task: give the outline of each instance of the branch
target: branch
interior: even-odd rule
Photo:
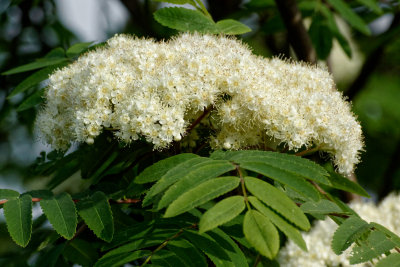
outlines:
[[[295,0],[275,0],[277,6],[288,32],[289,41],[295,52],[299,60],[315,64],[317,61],[316,53],[314,49],[310,38],[306,30],[302,21],[302,17]]]
[[[126,199],[114,200],[110,199],[109,201],[114,203],[121,204],[128,204],[137,203],[141,201],[141,199]],[[39,202],[43,199],[41,198],[32,198],[32,202]],[[1,200],[0,203],[0,205],[5,203],[9,201],[10,200]],[[75,202],[75,203],[80,201],[81,200],[75,199],[72,200]]]

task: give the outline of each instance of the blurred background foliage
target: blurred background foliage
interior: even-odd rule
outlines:
[[[215,0],[203,2],[212,16],[216,20],[231,18],[240,20],[253,30],[239,37],[249,44],[257,54],[269,57],[296,58],[310,61],[318,60],[319,64],[324,65],[333,73],[339,89],[352,101],[354,113],[358,116],[363,128],[366,147],[356,171],[357,180],[378,200],[394,190],[400,189],[400,8],[400,1],[382,0],[378,1],[370,0],[347,1],[337,0],[315,1],[294,1],[302,17],[317,58],[305,58],[298,53],[298,43],[292,41],[294,34],[285,23],[284,14],[273,0]],[[60,1],[48,0],[22,1],[0,0],[0,72],[31,62],[43,56],[55,47],[67,48],[75,43],[85,41],[102,42],[117,33],[127,33],[159,39],[167,38],[178,32],[160,25],[153,17],[153,13],[158,9],[166,6],[165,3],[143,0]],[[38,88],[33,88],[7,99],[7,95],[28,75],[25,73],[0,77],[0,187],[16,189],[21,192],[43,187],[49,178],[33,176],[30,170],[31,165],[42,150],[51,151],[36,139],[33,124],[38,106],[17,112],[18,106]],[[18,249],[10,240],[2,217],[0,217],[0,255],[10,254]],[[73,192],[74,187],[70,180],[67,186]],[[91,13],[92,20],[87,18]]]

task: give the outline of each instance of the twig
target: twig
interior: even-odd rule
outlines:
[[[140,265],[141,267],[147,264],[151,259],[154,254],[159,251],[167,245],[169,241],[170,241],[178,237],[183,233],[185,229],[189,229],[194,228],[198,225],[196,224],[194,224],[190,226],[185,228],[180,229],[179,232],[168,238],[153,251],[151,253],[146,259],[143,263],[143,264]]]
[[[141,199],[122,199],[118,200],[109,200],[112,202],[120,204],[128,204],[137,203],[141,201]],[[43,199],[41,198],[32,198],[32,202],[39,202]],[[1,200],[0,202],[0,206],[2,204],[4,204],[10,200]],[[75,203],[80,201],[81,200],[75,199],[72,200],[75,202]]]
[[[202,120],[203,119],[210,113],[213,108],[212,106],[209,107],[204,109],[203,113],[187,128],[186,134],[190,133]]]
[[[311,40],[304,26],[302,19],[301,13],[299,9],[295,0],[275,0],[275,2],[287,29],[290,43],[294,50],[299,60],[302,60],[314,64],[318,61],[317,60],[315,49],[313,48]]]

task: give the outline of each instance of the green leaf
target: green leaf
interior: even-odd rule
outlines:
[[[231,220],[240,214],[245,208],[245,202],[243,196],[234,196],[223,199],[214,206],[205,212],[201,219],[199,223],[199,232],[202,233],[213,229]]]
[[[289,198],[281,191],[273,186],[259,179],[252,177],[244,177],[246,187],[252,194],[270,207],[274,210],[293,223],[303,230],[307,230],[310,228],[310,224],[307,218],[299,207]]]
[[[212,161],[207,161],[192,167],[182,178],[168,189],[163,196],[158,205],[159,210],[169,205],[173,201],[180,196],[189,190],[195,187],[203,182],[216,177],[234,169],[235,169],[234,165],[227,161],[221,160],[216,160]]]
[[[366,35],[371,35],[370,29],[368,27],[362,19],[342,0],[327,0],[328,3],[332,5],[335,10],[352,26],[359,31]]]
[[[93,44],[93,42],[85,42],[81,43],[77,43],[68,48],[68,50],[66,52],[67,57],[73,57],[78,55],[88,49],[91,44]]]
[[[67,61],[67,58],[63,58],[55,57],[57,58],[51,57],[47,58],[45,58],[38,60],[35,62],[20,66],[7,71],[2,73],[2,75],[9,75],[24,72],[33,70],[49,66],[58,64]]]
[[[142,205],[146,206],[151,203],[152,199],[155,196],[160,193],[174,183],[187,174],[188,170],[195,168],[195,166],[201,163],[211,161],[211,159],[203,157],[194,157],[196,158],[191,158],[185,161],[180,163],[174,167],[168,170],[150,189],[147,193]]]
[[[383,254],[387,253],[396,246],[383,232],[377,231],[372,231],[369,236],[367,240],[354,247],[352,251],[352,255],[350,258],[350,264],[356,264],[366,262],[378,257],[379,257]]]
[[[381,260],[377,263],[376,267],[388,267],[386,266],[395,267],[400,267],[400,254],[398,253],[395,253],[391,254],[387,257]]]
[[[113,220],[110,206],[107,198],[105,194],[99,191],[91,196],[81,201],[77,202],[77,206],[78,212],[88,226],[96,235],[98,237],[108,242],[112,241],[114,231]]]
[[[216,23],[216,25],[220,32],[226,34],[230,35],[234,35],[243,34],[251,31],[251,29],[249,27],[242,23],[238,21],[231,19],[224,19],[226,20],[221,20]]]
[[[4,213],[7,225],[7,228],[13,240],[19,245],[23,247],[27,246],[29,242],[31,236],[32,228],[32,199],[30,195],[24,195],[18,198],[8,200],[4,205]]]
[[[194,6],[195,6],[195,2],[192,0],[155,0],[153,1],[159,2],[163,2],[168,3],[175,4],[179,5],[190,4]]]
[[[207,266],[207,263],[205,258],[201,252],[192,244],[186,240],[185,239],[182,239],[178,240],[173,240],[169,241],[166,247],[177,255],[183,260],[186,262],[191,264],[191,266],[196,267],[200,267]]]
[[[300,208],[304,213],[317,214],[323,214],[323,215],[331,213],[343,213],[343,212],[338,205],[337,206],[334,202],[324,199],[322,199],[317,202],[312,202],[312,201],[302,204]]]
[[[263,204],[256,198],[252,196],[251,195],[248,199],[253,206],[264,215],[277,227],[290,239],[299,246],[302,250],[307,251],[307,246],[300,232],[293,226],[286,221],[273,211]]]
[[[57,47],[53,49],[44,56],[44,58],[48,59],[51,58],[65,58],[65,51],[64,49],[60,47]],[[38,59],[39,61],[42,59]]]
[[[329,55],[332,48],[333,40],[333,36],[331,32],[329,27],[327,26],[323,16],[318,14],[313,16],[311,25],[309,29],[309,34],[312,42],[316,50],[318,57],[319,58],[325,60]]]
[[[151,251],[145,250],[137,250],[139,251],[120,253],[122,254],[117,254],[112,256],[104,257],[104,256],[98,260],[94,266],[97,267],[118,267],[133,261],[147,256],[150,255]]]
[[[366,6],[375,12],[376,14],[381,15],[383,14],[383,12],[378,3],[378,1],[374,0],[357,0],[357,1]]]
[[[243,227],[243,231],[246,238],[253,247],[261,254],[266,257],[270,259],[274,258],[278,252],[279,248],[279,237],[278,232],[268,218],[259,212],[254,210],[248,210],[244,218]]]
[[[214,21],[199,11],[178,7],[172,7],[168,8],[164,8],[157,10],[154,14],[155,20],[164,26],[181,31],[197,32],[202,33],[218,33],[218,29]]]
[[[330,10],[324,5],[319,5],[321,12],[326,18],[327,28],[328,26],[331,32],[337,40],[345,53],[350,58],[352,57],[352,53],[351,48],[348,41],[346,39],[341,33],[337,25],[336,20],[334,16]]]
[[[187,263],[173,252],[171,251],[165,250],[161,250],[153,254],[153,255],[151,259],[152,263],[158,265],[156,266],[171,267],[179,266],[186,267],[184,266],[191,267]]]
[[[170,204],[165,213],[165,217],[173,217],[190,210],[204,203],[230,191],[239,186],[240,180],[238,177],[227,177],[221,177],[206,181],[179,196],[175,201]]]
[[[69,261],[73,263],[75,263],[85,267],[86,266],[93,266],[94,263],[98,257],[98,254],[95,248],[92,244],[85,240],[77,238],[68,243],[63,252],[63,256]]]
[[[324,168],[310,160],[297,156],[283,153],[267,151],[247,150],[242,151],[230,151],[225,153],[225,159],[231,160],[240,164],[243,162],[261,162],[269,165],[276,168],[281,169],[306,178],[313,181],[327,185],[331,184],[328,178],[327,179],[328,173]]]
[[[75,205],[70,195],[64,192],[57,196],[54,196],[50,198],[40,200],[40,205],[44,213],[55,230],[62,236],[67,239],[71,239],[74,235],[76,230],[77,222],[77,217],[76,212]]]
[[[216,241],[223,248],[230,258],[232,264],[224,264],[230,266],[237,266],[244,267],[248,266],[246,258],[242,251],[238,246],[231,238],[230,236],[220,229],[215,229],[210,232],[208,232],[208,235]]]
[[[303,178],[285,169],[278,168],[264,162],[256,162],[249,159],[249,161],[240,161],[240,167],[249,170],[262,174],[279,182],[289,187],[293,190],[307,199],[318,201],[320,198],[318,191],[307,181]]]
[[[196,231],[190,230],[185,230],[182,236],[187,239],[197,248],[203,251],[211,260],[217,267],[224,266],[234,266],[234,265],[224,246],[227,244],[218,242],[209,235],[205,233],[199,235]]]
[[[361,196],[367,197],[371,197],[370,196],[361,186],[354,182],[344,177],[339,174],[334,172],[330,172],[330,176],[327,177],[330,181],[332,185],[330,185],[334,188],[357,194]]]
[[[163,160],[159,161],[142,171],[139,175],[135,180],[135,182],[141,184],[148,183],[156,181],[162,177],[167,171],[179,164],[190,159],[198,157],[197,155],[188,153],[184,153],[171,157],[167,158]]]
[[[390,239],[396,244],[396,246],[400,247],[400,237],[385,227],[377,223],[371,222],[370,225],[371,227],[375,228],[380,231],[384,233]]]
[[[67,65],[66,61],[63,63],[54,65],[40,70],[34,73],[25,79],[20,83],[18,84],[7,98],[9,99],[16,95],[25,91],[45,80],[48,79],[49,75],[53,73],[55,70],[63,67]]]
[[[370,226],[367,222],[359,218],[352,216],[344,221],[338,228],[335,232],[333,236],[332,243],[332,248],[335,253],[339,255],[351,245],[355,241],[363,234],[367,231],[369,231]]]
[[[19,192],[9,189],[0,189],[0,199],[5,199],[16,198],[20,196]]]
[[[43,102],[43,101],[44,90],[42,89],[39,90],[38,90],[26,99],[17,107],[17,111],[20,112],[31,108]]]

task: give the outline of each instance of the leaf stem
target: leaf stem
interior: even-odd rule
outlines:
[[[248,210],[252,210],[251,209],[248,199],[247,193],[245,188],[245,184],[242,172],[241,171],[239,165],[237,165],[235,164],[237,172],[239,176],[241,184],[242,191],[245,202],[248,209]]]
[[[164,248],[168,243],[170,241],[178,237],[183,233],[185,228],[181,228],[177,233],[172,236],[168,238],[162,243],[153,251],[151,253],[146,259],[143,263],[143,264],[140,265],[141,267],[147,264],[151,259],[154,254]],[[187,227],[188,229],[193,228],[194,228],[198,225],[196,224],[190,225],[192,226]]]
[[[200,11],[202,11],[204,15],[205,15],[212,20],[214,19],[212,17],[205,7],[201,0],[194,0],[194,1],[197,5],[195,7],[196,9],[200,9]]]

